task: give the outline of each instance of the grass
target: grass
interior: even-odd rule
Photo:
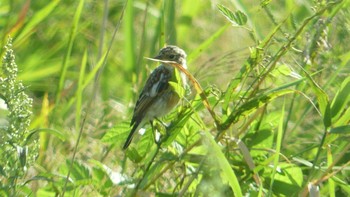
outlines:
[[[23,83],[29,96],[34,99],[29,133],[26,142],[40,145],[39,151],[34,149],[19,158],[13,153],[10,163],[23,163],[23,158],[39,155],[35,161],[26,163],[27,168],[15,168],[16,178],[3,172],[7,163],[0,164],[1,196],[140,196],[242,196],[248,194],[255,196],[304,196],[311,195],[336,196],[349,195],[349,130],[350,114],[348,93],[350,88],[349,65],[349,1],[260,1],[205,2],[198,0],[170,1],[95,1],[83,0],[73,3],[63,0],[58,0],[51,3],[7,1],[0,4],[0,45],[5,46],[9,35],[13,38],[13,48],[19,70],[17,80]],[[143,57],[153,57],[165,43],[178,45],[188,53],[189,77],[193,87],[176,109],[161,121],[168,123],[167,127],[158,122],[154,125],[161,135],[159,142],[155,143],[151,129],[147,124],[144,136],[137,135],[126,152],[121,149],[130,130],[129,125],[134,104],[150,72],[158,64]],[[8,123],[21,117],[6,116],[11,112],[10,108],[0,108],[1,135],[7,132]],[[0,92],[0,100],[8,100]],[[2,46],[1,53],[6,54]],[[0,76],[5,76],[1,69]]]

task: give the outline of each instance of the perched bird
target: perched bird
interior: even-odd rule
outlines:
[[[178,103],[180,99],[179,95],[175,92],[173,88],[169,83],[171,81],[176,82],[175,72],[175,68],[170,65],[165,63],[161,63],[150,75],[137,101],[135,106],[133,115],[130,126],[132,126],[130,133],[123,147],[124,150],[129,146],[131,142],[135,132],[139,130],[145,123],[151,121],[155,118],[164,116],[170,112]],[[183,50],[176,46],[168,45],[160,50],[159,54],[153,59],[157,59],[176,62],[182,66],[182,67],[187,69],[186,60],[186,54]],[[186,76],[181,72],[182,85],[186,86]]]

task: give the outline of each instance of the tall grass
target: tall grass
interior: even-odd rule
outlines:
[[[0,4],[0,23],[1,47],[9,34],[14,38],[14,49],[19,70],[19,77],[28,88],[34,101],[30,137],[40,140],[39,157],[19,181],[14,192],[2,185],[1,194],[48,196],[60,195],[69,196],[139,196],[242,196],[248,194],[255,196],[292,196],[323,195],[328,196],[349,195],[349,130],[350,115],[348,94],[350,90],[349,49],[349,5],[348,1],[236,1],[205,2],[200,0],[166,1],[96,1],[82,0],[74,3],[56,0],[49,3],[10,1]],[[153,56],[166,44],[176,44],[188,53],[189,74],[192,78],[192,89],[187,91],[180,105],[170,114],[155,123],[154,127],[160,135],[159,141],[155,142],[153,130],[147,124],[145,135],[137,135],[127,151],[122,151],[121,147],[129,132],[129,123],[134,103],[149,73],[158,64],[144,58]],[[10,179],[0,170],[0,180]],[[7,122],[7,117],[1,114],[0,122]],[[5,108],[0,111],[5,114],[9,110]]]

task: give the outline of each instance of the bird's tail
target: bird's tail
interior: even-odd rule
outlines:
[[[132,128],[123,147],[123,150],[127,149],[131,142],[133,138],[134,134],[139,128],[140,122],[135,122],[135,123]]]

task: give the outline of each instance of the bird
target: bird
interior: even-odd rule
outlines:
[[[132,118],[130,124],[131,130],[123,147],[124,150],[127,149],[131,142],[136,131],[138,131],[145,123],[150,122],[151,126],[154,119],[162,117],[166,115],[179,103],[180,97],[169,83],[170,82],[176,82],[175,69],[170,63],[161,62],[159,66],[152,71],[145,84],[139,96],[134,109]],[[186,54],[184,50],[174,45],[167,45],[159,51],[158,55],[154,59],[174,62],[180,65],[187,70],[186,58]],[[186,75],[182,72],[180,73],[182,84],[180,85],[186,86],[187,82]]]

